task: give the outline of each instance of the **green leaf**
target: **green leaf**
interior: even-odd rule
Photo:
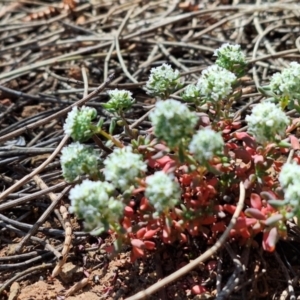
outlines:
[[[113,135],[113,131],[115,130],[116,124],[116,118],[112,118],[111,121],[109,129],[109,134],[112,135]]]

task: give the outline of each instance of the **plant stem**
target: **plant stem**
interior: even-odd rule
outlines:
[[[116,146],[120,148],[123,148],[123,144],[119,140],[115,138],[111,135],[101,129],[98,129],[97,133],[102,135],[103,136],[107,139],[112,141],[114,144]]]

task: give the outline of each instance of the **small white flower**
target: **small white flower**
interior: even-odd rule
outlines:
[[[155,209],[159,213],[160,213],[172,208],[179,202],[181,194],[179,185],[174,179],[174,175],[169,175],[162,171],[159,171],[146,178],[146,185],[145,195],[151,204]]]
[[[193,112],[190,111],[186,105],[175,100],[170,99],[163,101],[158,101],[154,110],[150,113],[149,117],[154,127],[154,132],[157,137],[158,138],[166,142],[168,146],[172,148],[180,145],[183,139],[189,139],[194,132],[194,128],[197,123],[198,119],[197,115]]]
[[[96,175],[98,172],[98,159],[99,155],[97,151],[92,148],[79,143],[80,142],[75,142],[62,149],[62,154],[60,159],[63,175],[66,181],[71,182],[75,180],[77,176],[86,174],[91,175]]]
[[[220,66],[224,68],[229,69],[226,67],[232,66],[237,64],[241,65],[245,65],[246,63],[246,59],[245,54],[241,51],[241,46],[237,44],[234,45],[227,43],[225,44],[224,44],[214,52],[214,56],[218,56],[216,63]]]
[[[130,91],[126,90],[123,90],[115,89],[113,90],[108,90],[107,92],[109,95],[111,99],[120,99],[127,98],[131,100],[132,100],[132,93]]]
[[[299,185],[291,184],[293,185],[289,185],[285,190],[284,194],[284,198],[291,206],[296,208],[299,209],[300,201],[300,192]]]
[[[71,205],[70,212],[76,214],[81,219],[85,220],[85,228],[88,230],[92,230],[97,227],[101,227],[105,230],[107,230],[112,226],[117,223],[122,216],[124,208],[124,204],[111,196],[116,188],[112,184],[105,182],[101,182],[99,181],[95,182],[88,180],[84,180],[81,184],[77,185],[72,189],[70,191],[69,197],[71,201]]]
[[[300,188],[300,166],[295,163],[288,163],[284,164],[279,175],[279,181],[282,187],[285,189],[290,185],[294,184],[295,182]]]
[[[216,155],[220,154],[223,152],[224,142],[222,137],[221,134],[216,132],[211,129],[207,128],[206,128],[199,130],[193,137],[191,142],[189,146],[189,150],[195,157],[200,163],[204,163],[210,160]]]
[[[292,163],[287,163],[283,166],[279,175],[279,181],[284,191],[284,200],[294,209],[291,213],[291,215],[295,214],[299,211],[300,207],[300,188],[299,190],[300,182],[300,166],[294,162]]]
[[[278,140],[278,137],[283,138],[285,135],[286,128],[289,124],[289,119],[282,110],[273,103],[267,102],[262,102],[254,107],[251,115],[246,115],[246,121],[248,124],[248,132],[254,136],[257,142],[263,144],[267,142],[274,142]]]
[[[73,107],[72,111],[68,113],[68,115],[64,125],[64,130],[67,135],[71,136],[74,141],[78,141],[83,142],[88,140],[93,134],[92,130],[91,129],[91,122],[97,115],[97,111],[93,108],[88,107],[84,106],[79,110],[77,106]]]
[[[147,164],[142,160],[142,156],[139,154],[133,153],[131,146],[121,148],[115,148],[113,152],[105,159],[104,163],[105,167],[103,172],[106,180],[111,182],[117,187],[125,190],[135,183],[135,179],[147,170]]]
[[[231,94],[233,90],[232,87],[235,82],[237,78],[234,74],[227,70],[223,68],[216,65],[212,65],[203,71],[201,76],[197,84],[198,87],[202,96],[209,101],[217,102],[225,98]]]
[[[118,112],[127,110],[131,108],[134,102],[134,99],[132,98],[132,94],[130,91],[124,90],[120,90],[117,89],[113,90],[109,90],[107,93],[109,94],[110,100],[102,106],[105,108],[109,111],[114,112]]]
[[[198,86],[197,86],[193,84],[190,84],[186,86],[182,95],[182,98],[186,101],[192,101],[192,102],[196,101],[200,94],[200,90],[199,90]]]
[[[270,83],[270,88],[273,93],[280,97],[287,97],[290,99],[299,99],[300,93],[300,65],[296,62],[291,62],[288,68],[286,68],[280,73],[275,73],[272,77]]]
[[[168,97],[172,92],[181,87],[180,76],[180,74],[178,70],[173,70],[171,66],[167,64],[162,64],[164,65],[154,68],[152,68],[150,74],[149,79],[146,84],[146,87],[150,94],[164,98]]]

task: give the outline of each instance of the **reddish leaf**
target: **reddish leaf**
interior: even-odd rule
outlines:
[[[170,235],[170,231],[167,227],[166,225],[163,230],[163,238],[168,239],[169,239]]]
[[[251,237],[251,235],[248,229],[246,228],[242,228],[244,229],[239,230],[239,234],[244,238],[247,239]]]
[[[215,260],[210,260],[206,265],[206,267],[208,271],[212,271],[217,267],[217,263],[219,263]]]
[[[146,232],[146,228],[142,228],[138,230],[136,234],[136,235],[138,239],[142,239],[144,236]]]
[[[198,295],[198,294],[202,294],[206,292],[206,288],[200,285],[197,285],[193,286],[191,290],[193,294]]]
[[[253,156],[254,162],[256,164],[265,162],[264,161],[264,156],[263,155],[259,155],[257,154]]]
[[[143,238],[145,239],[149,239],[153,237],[157,232],[159,230],[156,229],[154,230],[148,230],[145,234]]]
[[[251,207],[259,210],[261,209],[262,205],[261,197],[257,194],[255,193],[251,193],[250,198]]]
[[[132,255],[131,257],[132,261],[135,261],[136,259],[144,256],[144,251],[141,249],[134,247],[132,249]]]
[[[130,218],[129,218],[125,216],[124,217],[122,223],[122,224],[124,228],[125,229],[129,229],[131,226],[131,222]]]
[[[143,249],[144,247],[145,246],[143,241],[139,239],[132,239],[131,242],[132,246],[139,249]]]
[[[225,204],[223,207],[225,211],[231,214],[235,214],[234,213],[236,209],[236,206],[233,205]]]
[[[182,184],[186,186],[189,186],[191,183],[193,178],[192,177],[190,174],[182,174],[184,175],[180,176],[180,179],[179,179]]]
[[[275,247],[279,237],[277,228],[275,227],[274,227],[269,231],[265,231],[263,235],[263,247],[265,251],[272,252],[275,250]]]
[[[227,134],[231,132],[231,129],[227,128],[229,129],[223,129],[222,132],[223,134]]]
[[[211,226],[211,231],[215,233],[224,232],[226,228],[226,226],[224,222],[222,220],[221,222],[217,222],[217,223]]]
[[[226,143],[226,147],[229,149],[237,149],[239,146],[235,143]]]
[[[256,143],[255,141],[248,133],[244,132],[235,132],[234,135],[238,140],[243,140],[247,146],[248,146],[253,149],[257,148],[256,147]]]
[[[140,205],[140,209],[143,211],[147,210],[149,207],[149,203],[147,198],[145,197],[144,196],[141,200]]]
[[[225,204],[223,207],[224,211],[225,211],[231,214],[235,214],[234,213],[236,209],[236,206],[235,205]],[[241,212],[240,215],[240,217],[244,217],[245,216],[243,212]]]
[[[175,161],[168,156],[165,156],[161,158],[156,160],[156,162],[158,165],[158,167],[163,168],[166,164],[170,164],[170,163]]]
[[[299,150],[300,148],[300,144],[298,140],[299,139],[294,136],[294,135],[290,135],[290,141],[293,149],[295,150]]]
[[[180,235],[181,239],[180,241],[183,243],[187,243],[187,236],[185,234],[181,233]]]
[[[243,159],[241,160],[245,163],[249,163],[247,162],[251,161],[252,157],[250,153],[244,149],[238,148],[239,149],[234,149],[233,151],[235,155],[235,158],[239,159]]]
[[[205,225],[209,225],[214,223],[216,221],[216,217],[214,216],[205,216],[207,217],[203,217],[201,220],[201,224]]]
[[[124,210],[124,214],[128,217],[132,217],[134,215],[134,211],[130,206],[126,206]]]
[[[149,250],[153,250],[156,246],[156,244],[152,241],[144,241],[145,247],[145,248]]]
[[[231,124],[233,129],[237,129],[241,127],[241,122],[239,121],[234,121],[236,122],[232,122],[232,124]]]
[[[257,220],[253,218],[251,218],[239,217],[237,220],[235,227],[235,229],[242,230],[240,229],[244,229],[257,223]]]

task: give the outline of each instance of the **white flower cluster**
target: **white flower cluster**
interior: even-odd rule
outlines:
[[[217,102],[224,99],[232,93],[232,87],[235,82],[237,78],[234,74],[227,70],[217,65],[212,65],[203,71],[201,76],[198,81],[197,85],[200,91],[201,96],[203,96],[206,100],[210,101]]]
[[[158,96],[165,99],[167,97],[173,92],[179,88],[181,87],[180,76],[180,74],[178,70],[173,70],[171,66],[167,64],[162,64],[164,65],[154,68],[152,68],[150,74],[149,79],[146,84],[146,87],[149,93],[155,96]]]
[[[191,137],[194,131],[194,128],[197,123],[198,119],[195,113],[190,111],[187,106],[175,100],[169,99],[164,101],[158,101],[154,110],[150,113],[149,117],[151,122],[154,127],[154,132],[157,138],[166,142],[168,146],[172,148],[180,145],[183,139]]]
[[[299,99],[300,95],[300,65],[296,62],[291,62],[289,67],[284,69],[281,73],[276,73],[272,76],[269,87],[273,93],[280,97],[288,97],[288,99]]]
[[[64,127],[65,134],[71,136],[74,141],[84,142],[91,138],[93,134],[92,130],[91,129],[91,121],[97,116],[97,112],[96,109],[89,107],[84,106],[79,110],[77,106],[74,106],[71,112],[69,112],[65,122]]]
[[[197,100],[197,99],[200,95],[200,91],[198,87],[199,86],[197,86],[193,84],[190,84],[185,87],[184,91],[181,96],[182,96],[183,100],[193,102]]]
[[[242,65],[242,66],[246,65],[246,59],[245,55],[242,51],[240,45],[236,44],[237,45],[234,45],[227,43],[225,44],[224,44],[214,52],[214,56],[217,56],[216,64],[226,69],[231,70],[234,66],[235,65]]]
[[[131,108],[134,102],[134,99],[132,98],[132,94],[130,91],[124,90],[120,90],[116,89],[114,90],[110,90],[107,92],[110,98],[110,99],[107,103],[103,105],[108,111],[114,112],[118,112],[127,110]]]
[[[115,187],[107,182],[84,180],[82,183],[77,185],[71,189],[69,196],[71,203],[70,212],[76,214],[81,219],[85,220],[85,228],[88,230],[92,230],[100,227],[104,230],[107,230],[119,221],[123,214],[124,206],[122,202],[117,200],[112,197]]]
[[[286,163],[282,168],[279,177],[279,181],[284,191],[285,199],[286,202],[293,208],[293,212],[299,211],[300,207],[300,166],[295,163]]]
[[[125,191],[128,188],[135,183],[135,179],[141,175],[141,173],[146,171],[147,167],[146,163],[142,160],[142,156],[139,154],[133,153],[131,146],[120,148],[115,148],[113,152],[105,159],[104,163],[105,167],[103,172],[106,180],[111,182],[115,186]]]
[[[74,181],[77,177],[81,175],[86,174],[93,176],[98,174],[99,170],[98,161],[99,153],[92,148],[84,145],[78,142],[75,142],[62,149],[62,154],[60,158],[62,169],[63,175],[66,181],[70,182]]]
[[[213,130],[208,128],[204,128],[204,129],[199,130],[193,137],[191,142],[189,146],[189,150],[195,157],[200,163],[204,163],[210,160],[216,155],[221,154],[223,151],[224,146],[224,142],[222,137],[220,133],[218,133]]]
[[[161,213],[172,208],[179,202],[181,194],[179,185],[174,179],[174,175],[169,175],[162,171],[159,171],[146,178],[146,185],[145,195],[153,207],[155,208],[156,212]]]
[[[246,116],[246,121],[248,124],[248,132],[254,136],[257,142],[263,144],[269,142],[275,142],[280,138],[284,137],[286,129],[289,123],[289,119],[282,110],[273,103],[268,102],[264,102],[255,106],[252,111],[252,114]]]

